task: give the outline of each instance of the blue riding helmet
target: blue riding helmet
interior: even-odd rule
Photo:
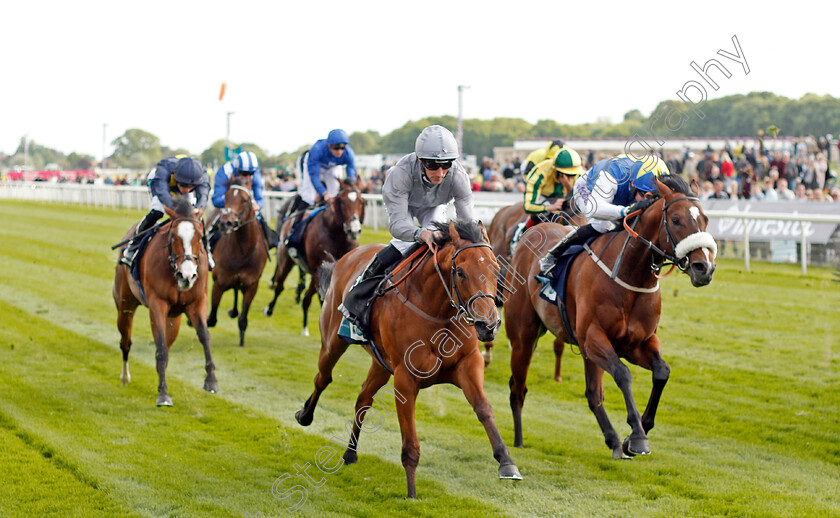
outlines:
[[[247,151],[239,154],[233,161],[233,166],[237,171],[250,172],[252,173],[258,170],[259,166],[257,157],[254,152]]]
[[[205,174],[205,169],[197,159],[189,157],[185,157],[178,160],[175,167],[174,172],[175,181],[181,184],[194,186],[200,184]]]
[[[656,178],[660,176],[670,174],[666,164],[658,156],[649,155],[645,155],[631,168],[632,182],[634,189],[646,192],[653,192],[657,190],[656,183]]]
[[[340,129],[335,129],[330,131],[328,135],[327,142],[328,145],[349,144],[349,136],[344,130]]]

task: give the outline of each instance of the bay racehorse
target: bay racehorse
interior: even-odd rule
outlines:
[[[203,389],[214,394],[219,389],[210,347],[210,336],[207,324],[207,297],[208,259],[203,244],[203,223],[194,217],[194,208],[184,197],[174,199],[174,209],[164,208],[171,220],[155,230],[139,263],[141,290],[125,264],[117,263],[113,293],[118,316],[117,323],[121,336],[120,344],[123,356],[122,384],[127,386],[130,381],[128,362],[133,321],[137,307],[142,304],[148,307],[156,351],[156,365],[159,378],[157,406],[172,406],[172,400],[168,392],[165,374],[168,361],[169,350],[177,337],[182,314],[186,314],[204,348],[206,375]],[[125,234],[124,239],[131,238],[136,225]]]
[[[494,303],[497,265],[489,245],[484,227],[476,223],[460,222],[436,225],[444,235],[433,253],[424,244],[415,255],[426,253],[411,262],[408,274],[400,271],[408,266],[399,266],[388,283],[387,291],[372,304],[371,333],[376,349],[364,346],[374,359],[357,400],[353,430],[343,459],[348,464],[356,463],[359,434],[366,413],[378,391],[394,376],[393,388],[402,438],[402,463],[406,471],[408,498],[416,498],[415,473],[419,460],[420,448],[415,425],[415,402],[419,390],[439,383],[451,383],[461,388],[485,429],[498,462],[500,478],[522,479],[498,431],[492,408],[483,392],[484,364],[477,341],[493,338],[500,324],[498,311]],[[382,245],[375,244],[356,248],[335,263],[326,263],[322,269],[321,288],[326,293],[320,319],[322,342],[314,391],[296,415],[298,422],[306,427],[311,423],[320,395],[332,380],[333,368],[349,344],[337,335],[342,318],[338,308],[350,287]]]
[[[488,230],[490,241],[502,271],[502,277],[509,267],[512,254],[510,246],[518,225],[529,217],[524,208],[524,202],[501,208],[494,217]],[[585,218],[571,201],[571,197],[567,197],[564,201],[558,220],[561,224],[578,226],[586,224]],[[565,346],[564,341],[558,338],[554,341],[555,363],[554,381],[562,382],[561,371],[562,356]],[[486,342],[482,353],[488,366],[492,360],[492,349],[495,342]],[[503,291],[496,303],[501,303],[508,295]]]
[[[214,282],[212,291],[211,308],[207,321],[209,328],[217,324],[217,310],[224,292],[233,288],[234,293],[233,308],[227,312],[231,318],[237,317],[240,337],[239,345],[244,346],[245,334],[248,324],[248,312],[258,289],[259,281],[268,258],[268,245],[257,218],[258,210],[254,207],[253,196],[250,187],[250,177],[232,177],[225,198],[225,206],[220,212],[217,224],[221,235],[214,249],[215,268],[212,273]],[[243,293],[241,314],[237,309],[239,292]]]
[[[554,224],[540,224],[526,233],[515,251],[506,281],[516,288],[505,304],[506,331],[513,348],[511,359],[510,400],[515,426],[515,447],[523,446],[521,414],[526,392],[526,376],[537,341],[546,330],[569,343],[577,343],[584,361],[587,399],[614,458],[648,454],[650,450],[647,434],[653,428],[656,411],[671,369],[662,357],[660,340],[656,334],[661,308],[658,273],[666,259],[688,273],[694,287],[710,284],[715,268],[716,245],[712,236],[705,231],[708,221],[697,199],[682,178],[670,174],[656,183],[660,198],[636,218],[635,230],[626,223],[634,213],[625,218],[625,230],[600,235],[590,246],[591,252],[579,254],[571,263],[565,290],[565,302],[568,330],[558,305],[540,298],[540,283],[534,278],[540,271],[538,260],[562,237],[564,227]],[[604,409],[603,371],[612,375],[624,398],[631,433],[622,444]],[[652,371],[653,385],[644,415],[640,415],[633,396],[631,372],[621,359]]]
[[[325,208],[313,216],[306,227],[302,239],[302,255],[299,260],[301,276],[297,292],[298,301],[305,285],[305,274],[311,274],[311,280],[302,300],[303,320],[302,334],[309,337],[308,322],[308,311],[318,285],[319,268],[324,261],[332,258],[337,259],[359,246],[358,240],[365,214],[365,201],[357,187],[345,180],[339,193],[327,204]],[[277,263],[270,286],[274,289],[274,296],[263,312],[268,316],[272,315],[277,299],[284,288],[285,279],[295,264],[295,260],[290,257],[288,249],[283,243],[291,231],[293,217],[279,223],[277,229],[281,237],[277,250]]]

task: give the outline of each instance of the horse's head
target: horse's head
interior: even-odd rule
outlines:
[[[185,198],[177,198],[174,203],[174,208],[176,215],[169,227],[167,249],[169,262],[174,271],[176,281],[179,290],[184,291],[190,290],[197,280],[199,271],[199,261],[198,257],[201,251],[203,232],[203,224],[193,217],[193,207]]]
[[[253,210],[252,206],[253,196],[250,189],[250,177],[233,177],[229,183],[229,187],[225,195],[225,203],[224,207],[220,212],[220,216],[218,226],[223,234],[228,234],[235,231],[246,222],[251,219]]]
[[[715,258],[717,254],[717,246],[713,237],[706,231],[708,220],[697,198],[683,179],[675,175],[667,175],[657,180],[657,187],[663,199],[659,237],[660,246],[667,252],[672,251],[674,261],[681,270],[687,271],[695,288],[711,283],[715,269]]]
[[[345,181],[343,188],[336,196],[331,203],[336,216],[336,220],[342,224],[344,231],[350,240],[357,240],[362,229],[361,225],[364,221],[365,213],[365,201],[357,187],[354,185]]]
[[[459,316],[475,326],[479,341],[493,341],[499,329],[501,321],[495,302],[499,266],[489,242],[489,237],[483,224],[469,221],[457,221],[446,224],[436,224],[436,229],[441,231],[451,243],[450,285],[449,289],[450,303],[457,309]]]

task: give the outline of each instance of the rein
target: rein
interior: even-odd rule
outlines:
[[[668,242],[675,252],[671,255],[643,236],[634,230],[640,219],[636,219],[632,227],[629,223],[629,219],[642,215],[644,211],[640,209],[627,214],[623,219],[623,225],[628,235],[616,261],[615,269],[611,271],[588,245],[583,245],[591,259],[614,281],[627,290],[642,293],[652,293],[659,290],[659,283],[650,288],[642,288],[630,285],[619,278],[618,273],[626,248],[631,238],[640,242],[653,252],[651,269],[654,277],[660,279],[667,277],[676,267],[685,272],[688,267],[688,253],[680,258],[676,252],[678,245],[671,231],[667,216],[667,210],[673,203],[684,200],[693,201],[698,201],[698,197],[690,196],[680,196],[663,203],[662,212],[662,222],[659,229],[664,228]],[[670,262],[671,268],[664,274],[660,275],[661,268]],[[654,257],[656,255],[661,256],[664,260],[658,263]]]
[[[252,195],[250,190],[244,187],[237,185],[233,185],[228,188],[231,190],[239,190],[245,193],[248,197],[245,208],[243,208],[241,212],[236,215],[235,226],[231,229],[231,233],[237,231],[241,228],[257,220],[256,213],[253,218],[242,222],[243,219],[251,208]],[[220,210],[219,218],[220,216],[232,213],[233,210],[226,207]]]
[[[387,287],[383,292],[394,290],[401,295],[405,304],[411,309],[430,321],[441,323],[448,322],[443,320],[430,316],[409,301],[406,296],[401,293],[396,289],[423,261],[431,250],[434,260],[434,266],[451,305],[459,314],[463,314],[467,323],[474,325],[475,321],[468,309],[476,300],[486,297],[496,300],[493,295],[482,292],[476,293],[465,302],[460,290],[456,279],[457,273],[455,262],[456,257],[464,250],[477,247],[487,247],[493,249],[489,243],[470,243],[456,250],[452,255],[452,262],[450,272],[450,282],[448,286],[441,270],[437,254],[439,248],[436,246],[432,248],[425,247],[419,248],[392,272],[392,277],[420,255],[420,259],[401,278]]]

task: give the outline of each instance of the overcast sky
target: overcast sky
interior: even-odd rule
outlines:
[[[764,90],[795,98],[809,92],[840,96],[837,43],[840,9],[832,2],[608,2],[518,1],[514,2],[442,1],[237,1],[55,2],[28,0],[5,2],[1,9],[0,152],[13,153],[24,133],[38,143],[64,151],[102,156],[103,124],[107,123],[108,143],[131,127],[156,134],[165,146],[186,148],[195,155],[226,134],[226,112],[232,112],[230,138],[236,142],[253,142],[272,153],[286,152],[324,137],[335,126],[351,132],[372,129],[384,134],[409,121],[432,115],[457,114],[457,85],[470,85],[464,96],[464,118],[520,117],[529,122],[550,118],[562,123],[593,122],[601,116],[619,122],[625,112],[635,108],[647,116],[660,100],[673,99],[686,82],[700,79],[689,63],[718,59],[732,76],[711,72],[719,87],[717,92],[702,82],[710,98]],[[739,63],[716,54],[721,49],[734,55],[733,35],[737,35],[750,74]],[[223,101],[218,99],[222,81],[228,85]]]

